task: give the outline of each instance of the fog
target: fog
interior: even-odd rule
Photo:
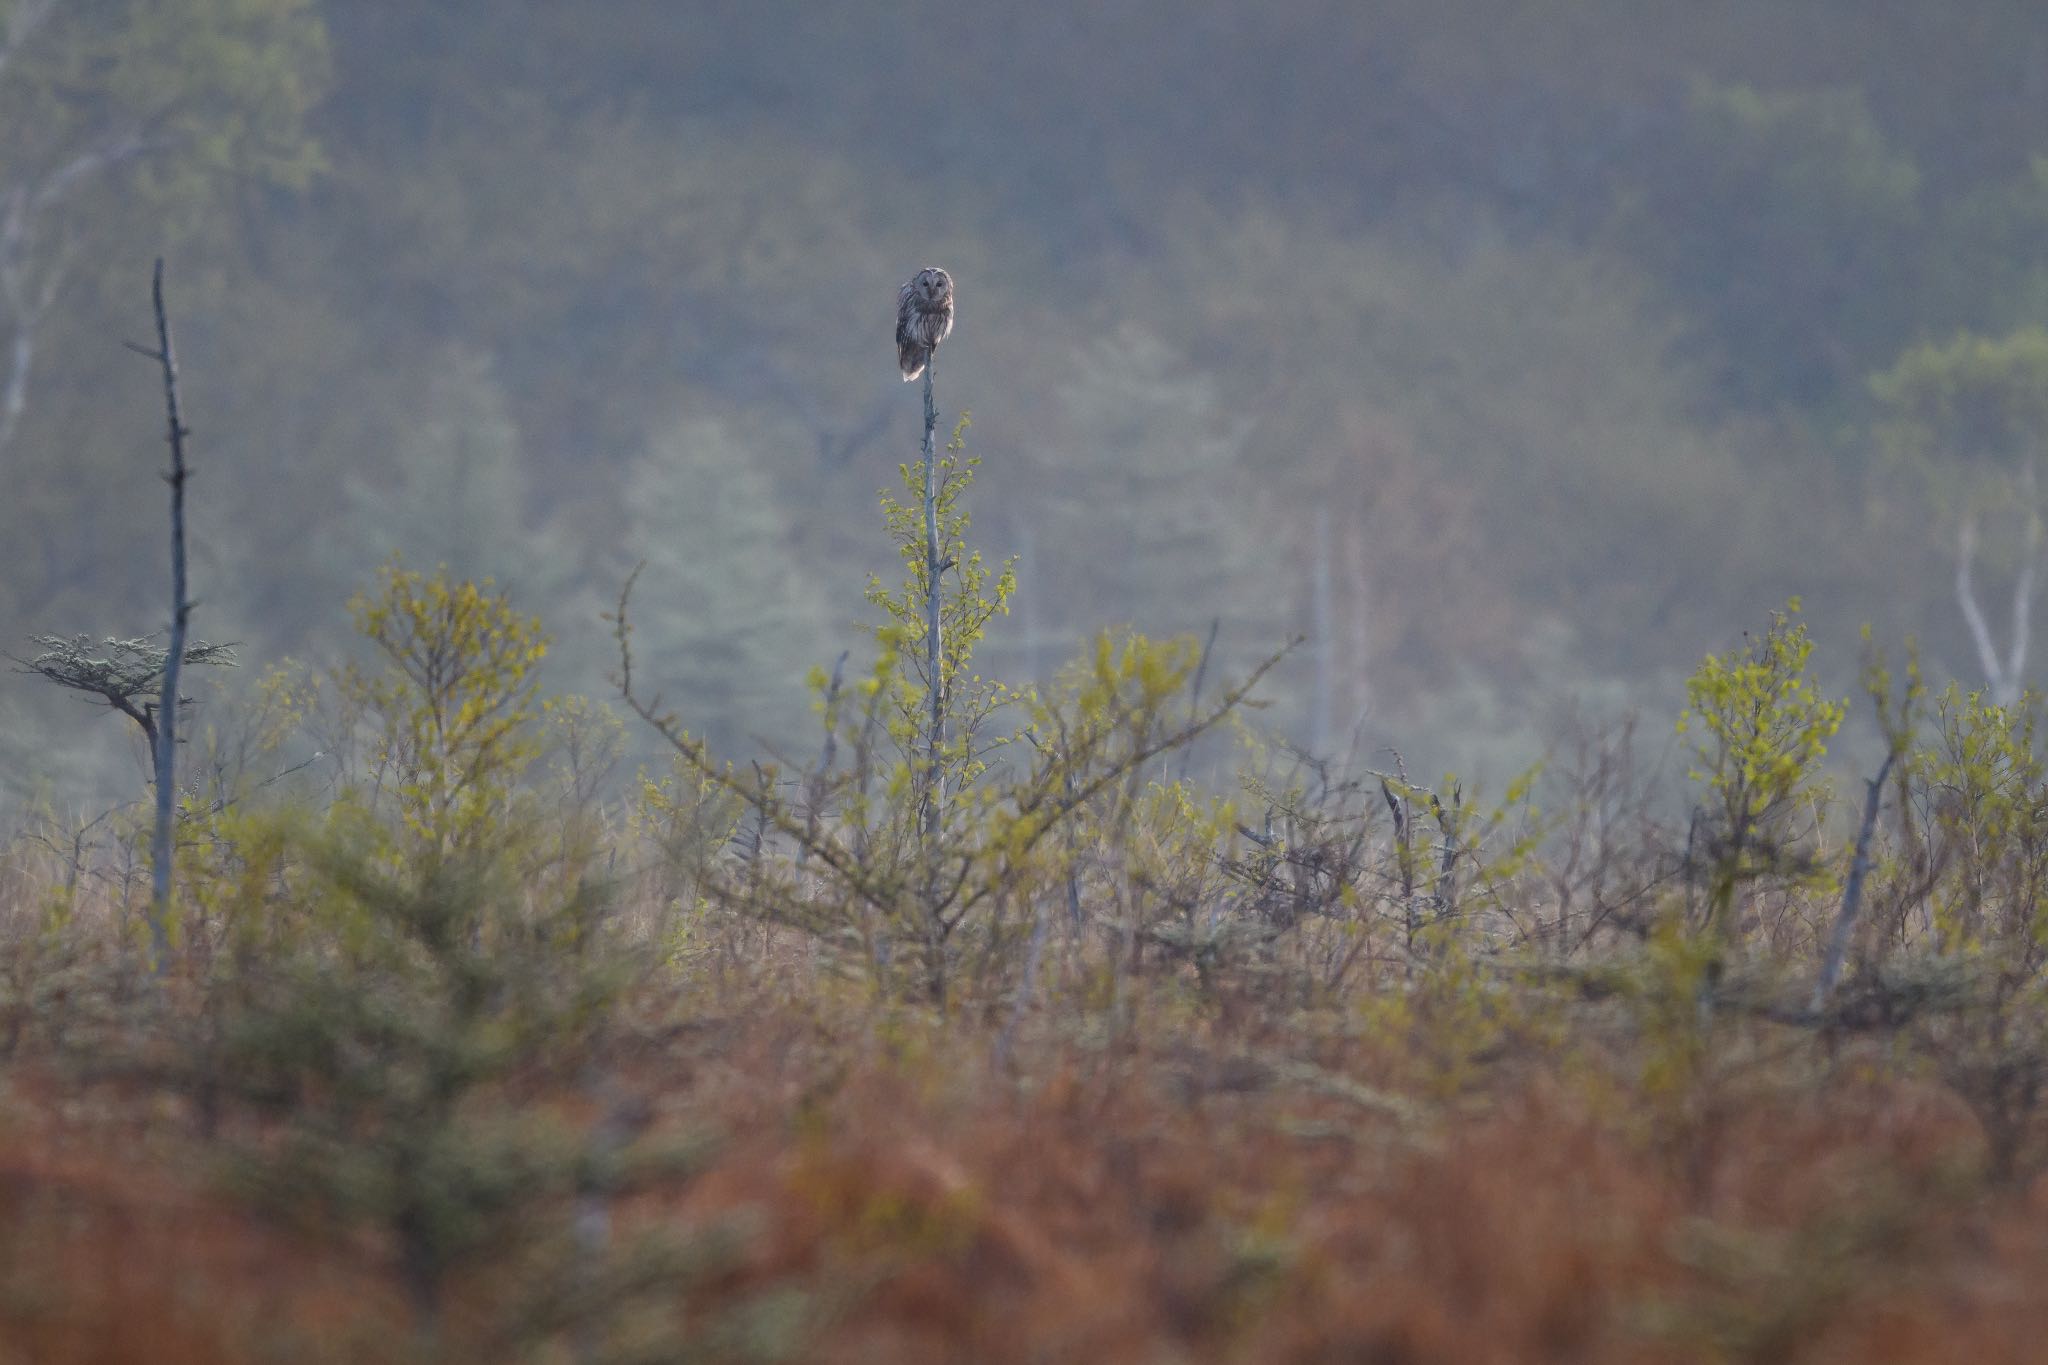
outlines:
[[[1242,668],[1304,636],[1272,678],[1260,727],[1323,752],[1400,746],[1421,768],[1501,771],[1540,751],[1564,708],[1673,714],[1690,664],[1799,595],[1833,677],[1852,677],[1859,629],[1921,640],[1931,675],[1988,681],[1955,581],[1964,530],[1993,661],[2013,663],[2014,588],[2032,564],[2030,459],[2048,428],[2048,378],[2026,368],[2048,308],[2048,21],[2034,4],[1477,2],[767,3],[15,0],[0,78],[0,408],[0,635],[21,655],[35,633],[135,636],[163,626],[168,600],[158,377],[121,343],[147,336],[150,262],[165,255],[192,433],[195,634],[240,645],[227,693],[246,697],[289,658],[324,667],[358,652],[345,603],[389,557],[493,577],[553,633],[550,686],[603,698],[613,660],[604,614],[635,564],[641,661],[685,723],[733,756],[811,743],[805,673],[860,645],[868,575],[895,572],[875,496],[916,453],[921,407],[891,354],[895,289],[923,264],[957,280],[960,317],[937,368],[941,416],[972,412],[973,540],[992,561],[1017,557],[1018,594],[979,662],[1018,684],[1049,676],[1103,625],[1215,637],[1219,667]],[[19,673],[0,692],[7,798],[86,802],[135,790],[141,750],[120,718]]]

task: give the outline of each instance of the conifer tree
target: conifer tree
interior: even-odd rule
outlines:
[[[525,448],[489,356],[467,348],[452,348],[439,358],[422,406],[390,460],[377,462],[377,471],[354,474],[346,485],[347,514],[325,548],[334,570],[353,582],[369,565],[399,554],[411,562],[445,564],[458,578],[489,578],[526,599],[542,599],[560,590],[573,573],[574,555],[554,526],[531,515]]]
[[[1074,376],[1061,390],[1066,448],[1051,460],[1081,467],[1088,474],[1071,485],[1088,489],[1088,497],[1059,509],[1057,534],[1063,546],[1090,547],[1073,570],[1095,582],[1065,585],[1081,597],[1106,602],[1140,629],[1157,636],[1203,631],[1211,620],[1222,617],[1228,638],[1270,622],[1272,602],[1258,600],[1257,538],[1248,527],[1254,490],[1242,466],[1248,431],[1226,411],[1214,384],[1157,336],[1132,324],[1092,344],[1076,359]]]
[[[751,452],[716,420],[686,420],[659,436],[627,480],[628,549],[645,564],[635,602],[637,669],[686,728],[728,751],[757,736],[788,735],[806,727],[807,703],[803,679],[828,650],[821,597],[793,559],[775,488]]]

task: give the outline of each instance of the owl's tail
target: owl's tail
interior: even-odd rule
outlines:
[[[912,381],[920,376],[928,363],[932,348],[914,340],[901,340],[899,344],[899,364],[904,382]]]

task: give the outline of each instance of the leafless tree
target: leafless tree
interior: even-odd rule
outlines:
[[[190,431],[183,424],[176,360],[164,291],[164,262],[158,257],[152,276],[152,299],[157,345],[153,357],[160,366],[164,389],[170,467],[165,476],[169,488],[172,574],[170,637],[163,670],[155,760],[156,816],[152,844],[152,908],[150,923],[156,970],[161,971],[168,956],[168,916],[171,898],[176,806],[175,764],[180,672],[184,657],[192,603],[188,593],[184,510],[187,473],[184,442]]]
[[[185,700],[179,687],[184,663],[233,664],[233,646],[187,641],[192,604],[188,588],[185,521],[186,439],[190,433],[183,420],[176,360],[164,290],[164,264],[159,257],[152,276],[152,301],[156,335],[155,347],[126,343],[158,364],[162,376],[170,466],[164,476],[170,490],[171,606],[168,643],[158,648],[151,637],[104,640],[96,650],[89,637],[37,636],[42,652],[20,665],[64,687],[95,695],[141,727],[152,752],[156,813],[152,844],[152,897],[150,924],[155,970],[162,971],[169,955],[168,926],[177,799],[176,766],[178,715]]]

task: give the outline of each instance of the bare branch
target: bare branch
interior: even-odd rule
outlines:
[[[152,846],[153,894],[150,926],[155,953],[152,967],[159,972],[165,969],[169,947],[167,916],[170,910],[174,828],[176,808],[175,765],[180,673],[191,609],[187,580],[184,503],[187,470],[184,445],[188,430],[183,424],[174,347],[164,292],[164,262],[159,256],[153,271],[152,296],[164,390],[171,467],[166,477],[170,490],[172,581],[170,640],[162,680],[160,727],[155,753],[156,819]]]

